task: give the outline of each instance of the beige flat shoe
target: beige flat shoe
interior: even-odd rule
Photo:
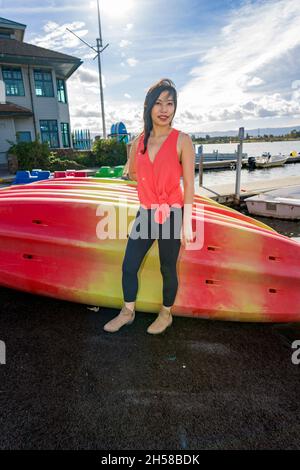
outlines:
[[[107,332],[113,333],[119,331],[120,328],[125,325],[129,325],[134,322],[135,316],[135,308],[133,311],[129,309],[124,305],[118,315],[110,321],[104,325],[103,329]]]
[[[170,326],[171,326],[173,320],[172,315],[172,313],[167,309],[166,309],[162,306],[160,311],[155,321],[148,327],[147,332],[151,334],[159,334],[163,332]]]

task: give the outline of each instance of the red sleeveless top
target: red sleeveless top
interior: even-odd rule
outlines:
[[[144,155],[142,152],[144,146],[143,142],[144,136],[144,132],[139,138],[135,160],[136,164],[137,184],[138,195],[142,207],[147,208],[155,208],[154,220],[158,223],[163,224],[170,215],[170,206],[177,207],[184,207],[184,201],[183,192],[180,185],[180,178],[182,175],[182,166],[179,161],[177,151],[177,142],[179,131],[173,128],[168,136],[161,146],[155,157],[154,162],[151,162],[148,152],[148,147]]]

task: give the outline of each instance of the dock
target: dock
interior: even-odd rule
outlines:
[[[235,170],[236,168],[237,160],[233,159],[228,159],[230,160],[224,160],[204,161],[203,164],[203,170],[217,170],[230,169]],[[242,161],[242,167],[246,166],[248,162],[248,159],[243,158]],[[195,170],[199,171],[199,161],[198,163],[196,159],[195,164]]]
[[[260,180],[242,184],[241,185],[240,199],[242,200],[253,195],[268,191],[300,184],[300,176],[290,176],[288,177],[278,178],[270,180]],[[231,183],[223,184],[211,186],[209,189],[204,186],[200,187],[195,186],[195,194],[208,197],[220,203],[224,204],[228,203],[229,204],[234,202],[235,198],[235,180]]]

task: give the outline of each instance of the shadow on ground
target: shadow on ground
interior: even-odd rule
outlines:
[[[105,333],[101,327],[119,311],[102,308],[98,313],[87,310],[85,306],[27,294],[0,288],[0,339],[6,343],[6,364],[0,365],[1,382],[0,389],[1,416],[0,449],[144,449],[148,450],[211,449],[297,449],[300,443],[299,403],[300,365],[293,365],[291,343],[300,337],[300,325],[283,325],[218,322],[176,317],[171,328],[164,335],[153,337],[145,332],[154,317],[150,314],[138,313],[134,324],[115,334]]]

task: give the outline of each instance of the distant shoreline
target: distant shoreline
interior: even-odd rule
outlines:
[[[192,139],[194,144],[200,145],[203,144],[235,144],[239,143],[239,139],[238,138],[234,138],[224,137],[225,138],[197,139]],[[300,137],[295,138],[272,137],[274,138],[257,138],[245,139],[244,138],[243,143],[255,143],[260,142],[258,143],[271,142],[294,141],[300,141]]]

